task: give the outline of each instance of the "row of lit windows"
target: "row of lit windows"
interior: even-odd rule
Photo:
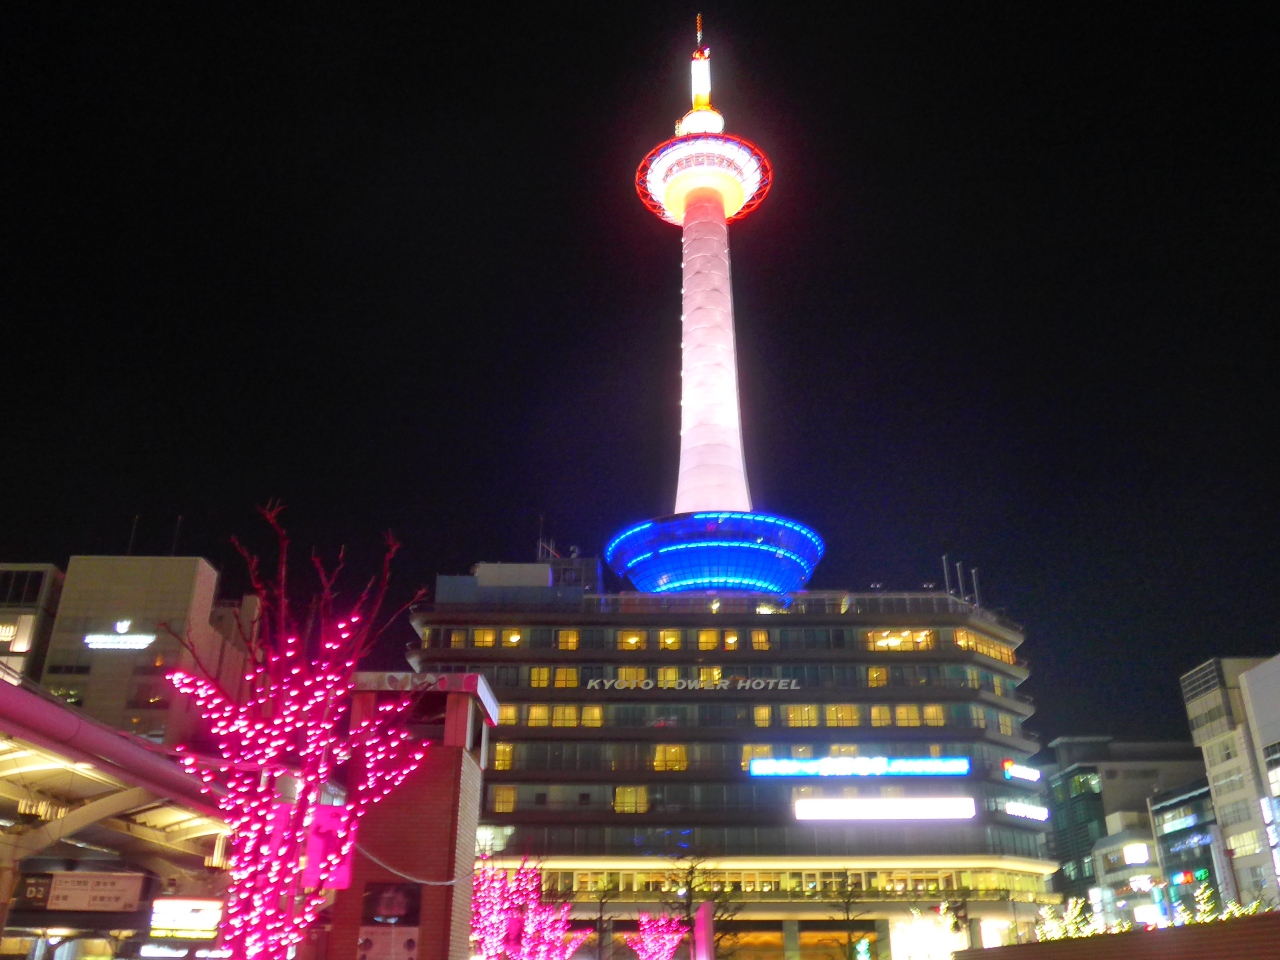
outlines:
[[[937,855],[938,849],[933,833],[902,823],[790,823],[767,826],[706,826],[674,828],[664,824],[649,826],[640,821],[622,819],[623,826],[550,824],[545,826],[523,823],[500,826],[501,843],[509,853],[533,858],[561,856],[650,856],[656,859],[685,857],[691,848],[707,856],[785,856],[795,863],[808,856],[874,856],[891,844],[896,855]],[[981,825],[971,822],[947,828],[948,848],[954,854],[999,855],[1045,858],[1039,834],[1026,828],[991,824]],[[496,841],[488,848],[498,852],[501,848]]]
[[[1045,892],[1045,879],[1038,875],[998,872],[920,870],[872,871],[733,871],[707,870],[701,872],[706,888],[717,892],[748,893],[839,893],[844,891],[911,892],[925,893],[952,889],[1005,890],[1034,893]],[[543,890],[559,893],[594,893],[601,890],[656,893],[677,891],[688,880],[679,872],[612,872],[543,870]]]
[[[793,759],[812,759],[818,756],[843,757],[859,757],[865,751],[874,756],[885,755],[883,745],[833,744],[816,747],[811,744],[781,745],[749,743],[731,746],[740,747],[741,770],[749,770],[751,760],[772,758],[776,755]],[[690,769],[690,753],[695,755],[694,765],[698,769],[714,769],[720,765],[699,762],[700,744],[659,743],[639,746],[647,752],[644,761],[645,768],[658,772],[681,772]],[[492,745],[491,763],[493,770],[504,771],[524,768],[524,764],[516,765],[517,753],[528,745],[508,742],[497,742]],[[926,753],[932,757],[942,757],[942,745],[934,744],[925,748],[912,746],[912,756]],[[610,763],[611,769],[618,769],[620,765],[615,761]],[[633,765],[623,764],[624,769]]]
[[[698,630],[622,628],[613,631],[613,648],[624,651],[660,650],[677,651],[685,648],[709,651],[820,649],[844,649],[846,644],[866,650],[886,652],[935,650],[939,643],[938,631],[930,629],[897,628],[848,631],[839,628],[779,629],[772,638],[769,630],[703,629]],[[443,628],[437,642],[430,627],[424,635],[424,645],[457,648],[553,648],[562,650],[599,649],[608,644],[607,631],[574,629],[477,627],[473,628]],[[956,645],[1011,664],[1017,661],[1012,647],[977,632],[959,628],[953,632]]]
[[[524,725],[530,727],[590,727],[613,726],[722,726],[747,725],[763,728],[773,725],[776,719],[779,725],[792,728],[818,727],[855,727],[865,725],[873,727],[939,727],[951,724],[984,729],[988,726],[988,714],[994,713],[999,733],[1013,737],[1020,726],[1013,716],[974,705],[953,705],[950,710],[943,704],[842,704],[757,704],[751,707],[718,705],[698,706],[694,715],[688,705],[614,706],[609,711],[602,705],[548,704],[529,704],[524,706]],[[522,709],[519,704],[501,704],[499,710],[499,725],[518,725]]]
[[[1001,696],[1015,696],[1016,684],[1001,675],[971,666],[952,664],[871,665],[818,663],[781,665],[763,664],[702,667],[693,665],[653,667],[598,664],[559,667],[550,665],[490,664],[437,664],[425,664],[422,669],[429,673],[473,672],[483,674],[493,687],[574,688],[581,686],[590,687],[591,681],[615,680],[640,683],[653,678],[656,687],[665,688],[692,681],[701,684],[714,680],[743,681],[764,680],[765,685],[753,685],[750,689],[777,689],[769,680],[787,680],[791,689],[839,688],[926,687],[986,690]]]

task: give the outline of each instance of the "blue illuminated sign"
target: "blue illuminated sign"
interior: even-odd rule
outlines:
[[[756,758],[751,760],[749,771],[752,776],[952,776],[964,776],[970,774],[971,762],[969,757],[928,757],[906,758],[870,757],[827,757],[812,759]]]

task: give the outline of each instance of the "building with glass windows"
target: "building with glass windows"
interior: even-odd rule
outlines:
[[[1100,904],[1100,880],[1095,848],[1110,854],[1109,838],[1115,833],[1138,829],[1149,831],[1148,798],[1154,793],[1175,788],[1204,775],[1204,766],[1193,744],[1180,742],[1122,742],[1105,737],[1062,737],[1049,742],[1055,761],[1043,768],[1049,782],[1049,804],[1051,811],[1050,852],[1062,865],[1053,882],[1056,890],[1069,897],[1089,898],[1095,905]],[[1148,851],[1148,862],[1155,862],[1154,852]]]
[[[1257,899],[1280,903],[1280,830],[1274,798],[1280,794],[1280,773],[1271,778],[1271,770],[1280,767],[1280,659],[1250,658],[1214,658],[1181,676],[1182,693],[1194,742],[1202,749],[1217,821],[1229,853],[1238,900],[1245,903]]]
[[[1167,885],[1164,894],[1171,914],[1178,903],[1194,915],[1196,911],[1195,893],[1204,884],[1214,892],[1215,903],[1224,904],[1235,897],[1234,881],[1221,831],[1216,824],[1214,808],[1207,778],[1201,778],[1179,788],[1154,794],[1148,802],[1159,867]]]
[[[65,577],[55,565],[39,563],[32,564],[2,563],[0,567],[0,679],[16,682],[19,678],[38,679],[41,673]]]
[[[842,891],[856,902],[857,926],[874,939],[876,927],[947,900],[964,902],[976,935],[993,944],[1034,923],[1037,903],[1059,900],[1046,890],[1056,864],[1046,858],[1042,838],[1048,813],[1028,759],[1039,747],[1022,725],[1033,709],[1017,688],[1029,673],[1018,655],[1021,629],[981,607],[948,594],[599,594],[549,583],[550,571],[501,575],[487,563],[472,577],[440,577],[435,601],[411,612],[423,646],[409,655],[417,672],[482,672],[501,700],[501,725],[493,731],[481,816],[481,848],[501,859],[537,858],[551,888],[576,898],[584,914],[595,916],[599,890],[609,890],[609,912],[623,917],[670,894],[680,858],[701,860],[705,883],[732,895],[738,909],[732,924],[748,954],[782,958],[784,932],[806,956],[829,940]]]

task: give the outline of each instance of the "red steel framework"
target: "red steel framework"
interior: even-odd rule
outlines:
[[[729,134],[698,133],[670,139],[653,148],[644,158],[637,171],[635,183],[638,194],[643,204],[653,213],[667,222],[680,225],[667,214],[661,202],[652,196],[647,185],[647,177],[653,162],[660,156],[679,143],[697,139],[727,141],[746,148],[758,162],[760,169],[760,183],[757,189],[745,202],[740,210],[726,219],[727,224],[742,219],[757,208],[769,191],[772,181],[772,165],[761,149],[744,138]]]

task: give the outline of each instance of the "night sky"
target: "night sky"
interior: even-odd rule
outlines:
[[[180,514],[178,553],[205,555],[242,587],[228,535],[260,532],[253,505],[282,497],[298,544],[350,548],[355,570],[369,570],[386,527],[405,541],[398,577],[404,589],[483,560],[532,561],[539,529],[592,555],[619,526],[672,509],[678,449],[680,232],[646,212],[633,191],[634,168],[687,108],[693,5],[407,5],[401,10],[258,4],[28,5],[0,8],[3,226],[0,230],[0,375],[5,469],[0,474],[0,560],[65,562],[72,553],[123,553],[138,514],[137,553],[169,554]],[[777,182],[761,209],[731,229],[744,428],[755,505],[811,523],[829,545],[812,587],[910,589],[941,580],[942,553],[979,568],[984,601],[1025,624],[1041,733],[1185,738],[1177,675],[1211,656],[1275,654],[1280,573],[1276,540],[1278,242],[1276,21],[1268,4],[1076,6],[888,3],[848,8],[778,4],[705,6],[717,107],[774,161]],[[383,662],[397,666],[407,629],[389,639]]]

